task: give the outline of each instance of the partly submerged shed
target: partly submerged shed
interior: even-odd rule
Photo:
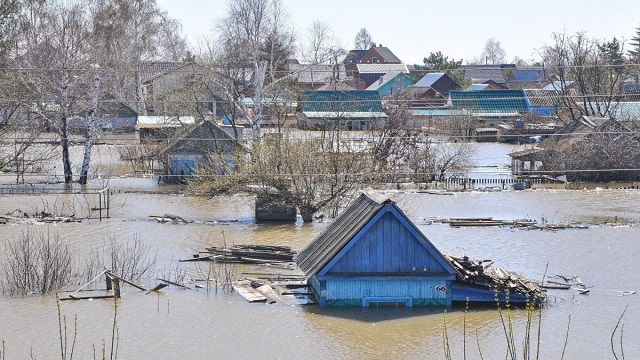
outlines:
[[[308,278],[309,283],[321,306],[374,306],[385,305],[408,306],[450,306],[452,299],[452,283],[456,278],[456,271],[453,266],[414,225],[393,201],[386,199],[377,199],[362,193],[342,214],[296,256],[295,261]]]
[[[174,136],[164,148],[160,150],[158,156],[164,167],[164,174],[160,177],[163,182],[183,182],[186,178],[196,175],[200,170],[207,169],[217,175],[223,175],[230,169],[235,167],[236,156],[242,151],[243,147],[238,140],[234,138],[217,125],[207,119],[198,123],[185,128]]]

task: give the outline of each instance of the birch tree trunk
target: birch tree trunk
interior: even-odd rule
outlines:
[[[254,100],[254,106],[253,121],[251,122],[252,126],[254,140],[259,140],[261,135],[260,128],[261,123],[263,115],[263,108],[264,86],[264,79],[267,67],[267,61],[259,61],[256,65],[256,70],[254,78],[255,93]]]
[[[136,74],[135,72],[136,80],[136,95],[138,103],[138,109],[139,115],[147,116],[147,111],[144,94],[140,66],[140,61],[137,61],[136,66]]]
[[[100,76],[97,72],[94,77],[94,82],[92,102],[88,118],[85,137],[86,139],[83,159],[79,181],[79,184],[86,185],[88,180],[88,173],[91,156],[91,153],[94,142],[96,130],[96,118],[98,103],[98,95],[100,83]]]
[[[59,134],[61,138],[60,142],[62,151],[62,155],[65,184],[68,184],[72,182],[72,173],[69,150],[68,116],[68,109],[69,105],[68,101],[68,97],[69,75],[67,71],[63,71],[61,86],[61,112],[60,123],[58,127]]]

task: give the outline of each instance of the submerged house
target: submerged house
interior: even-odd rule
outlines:
[[[160,180],[167,182],[181,182],[205,168],[217,175],[224,175],[227,170],[235,166],[235,160],[242,145],[234,138],[217,125],[208,120],[204,120],[183,130],[175,135],[164,148],[160,150],[158,157],[164,169]]]
[[[420,231],[392,200],[363,193],[346,208],[337,219],[295,256],[294,261],[307,277],[309,285],[321,306],[358,306],[367,307],[390,306],[431,306],[450,307],[453,301],[486,302],[495,303],[496,295],[503,303],[508,295],[510,302],[521,303],[532,299],[530,292],[540,294],[535,285],[518,274],[497,268],[484,267],[481,261],[471,261],[467,258],[459,259],[442,254]]]
[[[342,91],[338,90],[312,90],[303,92],[299,105],[302,111],[298,114],[298,127],[304,129],[328,129],[367,130],[381,126],[387,116],[384,112],[380,95],[377,91],[361,90]]]
[[[296,256],[295,260],[299,268],[305,272],[311,287],[321,306],[377,306],[381,305],[420,306],[451,306],[451,283],[457,278],[455,269],[392,201],[387,199],[375,199],[362,193],[342,214]]]
[[[496,90],[484,91],[451,91],[449,95],[449,105],[455,108],[467,110],[480,121],[483,127],[496,127],[505,121],[517,119],[529,111],[529,104],[523,90]]]

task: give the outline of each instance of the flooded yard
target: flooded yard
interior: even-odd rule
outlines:
[[[591,292],[581,295],[575,290],[548,290],[549,304],[542,309],[540,358],[560,358],[566,341],[565,359],[611,358],[611,335],[625,307],[623,338],[617,333],[613,344],[630,359],[640,357],[640,324],[640,295],[623,292],[640,290],[640,276],[636,264],[640,247],[638,226],[606,224],[624,219],[628,223],[640,224],[640,190],[569,191],[564,189],[490,192],[461,192],[451,196],[409,192],[389,193],[399,206],[441,252],[493,260],[495,264],[539,280],[545,275],[578,276]],[[118,359],[169,358],[261,358],[266,359],[289,358],[444,358],[444,341],[450,346],[452,358],[487,359],[504,358],[508,349],[500,314],[494,307],[448,310],[417,308],[320,308],[316,305],[298,306],[251,304],[235,293],[166,288],[156,295],[125,286],[117,308]],[[206,199],[169,193],[152,178],[113,178],[107,183],[112,192],[110,219],[43,225],[0,225],[0,245],[19,236],[27,230],[55,233],[72,245],[80,258],[114,239],[126,241],[137,236],[156,255],[156,276],[146,284],[147,289],[156,285],[157,278],[178,267],[187,273],[186,279],[202,277],[202,263],[177,263],[206,247],[239,244],[287,245],[298,251],[327,226],[327,222],[264,224],[254,222],[253,197],[240,196]],[[0,339],[5,341],[6,359],[40,358],[60,358],[60,343],[55,295],[32,295],[21,297],[0,296]],[[110,348],[115,307],[113,300],[63,301],[61,311],[67,318],[70,342],[74,315],[78,318],[74,358],[101,357],[103,347]],[[423,221],[428,218],[489,217],[500,219],[529,219],[554,223],[583,222],[590,228],[552,231],[512,229],[508,227],[455,227]],[[0,215],[19,209],[26,213],[47,208],[73,209],[74,195],[53,194],[49,195],[0,195]],[[527,318],[526,311],[514,310],[510,313],[515,329],[515,343],[521,356]],[[176,214],[191,222],[187,224],[159,223],[149,215]],[[270,272],[268,267],[237,265],[236,272]],[[534,353],[537,333],[531,338]],[[445,320],[448,332],[442,338]]]

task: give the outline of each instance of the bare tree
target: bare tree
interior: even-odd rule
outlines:
[[[414,181],[426,182],[429,181],[444,181],[448,177],[458,175],[465,170],[472,164],[471,160],[476,150],[474,144],[469,142],[460,142],[452,143],[448,142],[436,141],[427,136],[423,138],[419,145],[414,153],[410,154],[407,164],[414,174]]]
[[[158,8],[155,0],[103,0],[101,1],[89,1],[86,5],[92,21],[92,35],[90,40],[94,49],[103,49],[102,54],[96,61],[100,66],[103,72],[103,78],[102,85],[105,91],[116,97],[137,105],[137,110],[142,116],[147,114],[142,81],[144,62],[156,60],[169,61],[180,61],[186,56],[186,41],[181,34],[181,25]]]
[[[38,101],[30,107],[51,127],[58,133],[61,149],[65,183],[72,182],[72,170],[69,152],[70,143],[69,122],[72,117],[82,113],[81,101],[84,91],[84,79],[83,69],[91,60],[89,42],[90,34],[86,9],[82,3],[49,4],[36,1],[30,1],[25,4],[25,21],[23,25],[24,35],[20,44],[18,62],[26,71],[20,73],[21,80],[30,90]]]
[[[307,31],[306,44],[304,47],[304,60],[313,64],[325,64],[331,61],[338,55],[344,53],[344,49],[339,43],[329,25],[318,20],[315,20]]]
[[[489,38],[486,42],[482,52],[479,58],[473,61],[478,64],[488,64],[492,65],[501,64],[506,61],[506,51],[502,47],[500,42],[494,38]]]
[[[610,116],[620,94],[622,83],[627,73],[622,46],[615,38],[608,42],[602,42],[587,37],[585,33],[579,32],[573,35],[558,33],[553,33],[553,44],[543,47],[541,54],[547,68],[545,74],[548,80],[553,83],[561,97],[564,108],[568,111],[570,120],[574,120],[584,115],[606,117]]]
[[[360,50],[367,50],[376,45],[372,38],[372,36],[368,31],[366,28],[361,28],[356,35],[354,41],[355,49]]]
[[[259,139],[261,135],[261,123],[263,116],[263,100],[265,96],[265,87],[268,69],[272,80],[276,78],[276,68],[285,61],[282,55],[288,54],[293,43],[293,32],[287,31],[286,16],[280,0],[233,0],[228,3],[227,16],[217,22],[216,30],[221,48],[216,63],[225,68],[233,89],[229,93],[233,111],[239,110],[250,122],[253,132],[254,139]],[[237,102],[243,97],[253,97],[253,115],[250,120],[247,109]],[[251,78],[251,83],[248,87],[247,78]],[[250,68],[252,73],[247,74]]]

